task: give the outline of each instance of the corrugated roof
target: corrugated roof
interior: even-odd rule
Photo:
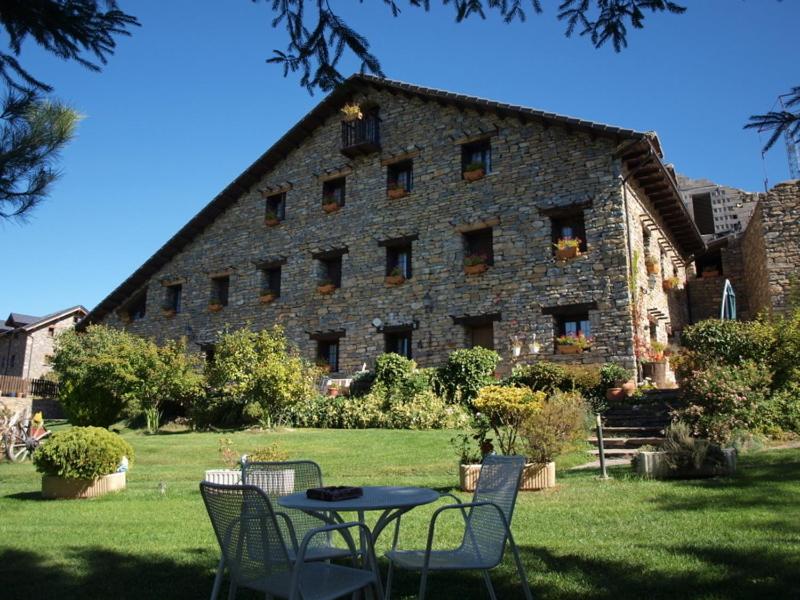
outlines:
[[[358,92],[370,88],[381,89],[471,109],[491,111],[502,117],[511,117],[526,121],[537,121],[563,126],[598,136],[610,137],[618,141],[648,139],[651,146],[661,156],[659,140],[654,134],[609,125],[525,107],[489,100],[362,74],[354,74],[328,95],[230,184],[213,199],[141,266],[96,306],[77,327],[82,328],[91,323],[98,322],[145,283],[221,214],[300,144],[333,113],[338,112],[342,105]]]

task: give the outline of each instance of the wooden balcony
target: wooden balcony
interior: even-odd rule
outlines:
[[[377,115],[371,115],[367,114],[361,119],[342,122],[342,139],[341,152],[346,156],[352,158],[358,155],[362,155],[380,151],[380,136],[379,119]]]

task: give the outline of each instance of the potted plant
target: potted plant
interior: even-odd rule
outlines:
[[[620,399],[627,395],[630,396],[635,390],[635,382],[631,379],[631,375],[629,371],[616,363],[605,363],[600,370],[600,379],[602,386],[606,388],[606,399],[610,401]],[[629,389],[631,393],[627,393]]]
[[[654,340],[650,342],[649,357],[652,362],[659,362],[664,360],[665,356],[665,352],[667,345],[663,343]]]
[[[578,238],[569,237],[571,238],[561,238],[554,245],[556,249],[556,260],[566,260],[580,256],[580,246],[581,240]]]
[[[450,442],[457,452],[459,457],[459,478],[460,488],[464,491],[474,491],[480,472],[483,457],[494,452],[494,447],[491,439],[487,437],[491,427],[489,420],[485,415],[478,413],[472,416],[470,425],[472,432],[458,435],[451,439]]]
[[[487,258],[486,256],[479,254],[469,254],[464,259],[464,272],[468,275],[475,275],[483,273],[488,269]]]
[[[204,480],[212,483],[241,485],[241,478],[240,457],[233,446],[233,439],[222,437],[218,441],[218,454],[226,469],[214,469],[206,470],[204,476]]]
[[[387,190],[387,194],[390,199],[399,199],[405,197],[408,193],[404,185],[396,181],[391,181],[388,185]]]
[[[669,291],[678,287],[680,283],[680,278],[673,276],[663,280],[663,287],[664,291]]]
[[[280,224],[280,220],[276,212],[272,209],[268,209],[265,214],[265,225],[271,227],[276,226]]]
[[[336,289],[334,282],[329,279],[323,279],[318,282],[317,289],[318,293],[325,295],[333,294]]]
[[[468,163],[464,168],[463,177],[466,181],[471,182],[478,180],[484,177],[485,171],[483,163],[479,162]]]
[[[259,296],[259,301],[263,304],[267,304],[271,303],[278,298],[278,293],[268,288],[263,290]]]
[[[342,115],[342,119],[346,122],[351,122],[357,120],[363,119],[363,113],[359,104],[355,103],[347,103],[342,107],[341,111]]]
[[[555,339],[559,355],[560,354],[578,354],[591,347],[592,338],[587,338],[581,334],[577,335],[567,335],[559,336]]]
[[[651,275],[658,274],[660,271],[660,266],[659,261],[655,258],[651,256],[647,256],[645,259],[645,264],[648,274]]]
[[[326,213],[332,213],[338,211],[341,207],[334,193],[327,193],[323,195],[322,205],[323,209]]]
[[[68,498],[72,499],[96,497],[112,491],[123,490],[126,486],[126,467],[133,462],[134,452],[132,446],[118,435],[100,427],[74,427],[70,429],[56,433],[34,451],[33,460],[36,470],[42,473],[42,498]]]
[[[336,397],[339,395],[340,391],[340,386],[336,383],[331,382],[327,387],[327,395],[330,397]]]
[[[703,268],[701,276],[703,278],[709,278],[718,277],[720,274],[718,267],[710,265],[708,265]]]
[[[724,448],[706,439],[695,438],[686,424],[677,421],[667,428],[664,441],[658,450],[651,448],[642,448],[634,460],[634,466],[638,474],[644,477],[660,479],[677,478],[687,479],[712,477],[720,475],[730,475],[736,472],[737,454],[735,448]]]
[[[402,284],[406,281],[402,271],[399,266],[395,266],[385,278],[385,283],[389,286],[397,286]]]

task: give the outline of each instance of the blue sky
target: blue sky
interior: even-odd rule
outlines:
[[[77,303],[92,308],[158,249],[176,231],[321,99],[300,88],[295,78],[284,79],[278,66],[265,64],[273,49],[285,47],[284,33],[270,29],[269,2],[189,0],[120,0],[123,9],[137,16],[143,25],[124,39],[101,74],[47,56],[30,43],[23,49],[22,64],[56,88],[55,94],[85,115],[76,140],[63,152],[62,176],[48,201],[36,210],[27,224],[0,223],[0,249],[5,277],[0,288],[0,316],[15,311],[42,315]],[[618,55],[609,47],[596,51],[585,38],[566,39],[555,17],[557,0],[543,0],[546,13],[508,26],[496,18],[454,24],[451,7],[434,6],[430,14],[408,7],[394,20],[381,2],[336,1],[330,4],[369,37],[388,77],[627,127],[659,132],[668,160],[683,173],[754,191],[761,190],[766,173],[771,185],[789,178],[785,152],[779,144],[762,164],[758,134],[741,129],[749,114],[770,110],[777,96],[799,82],[796,28],[800,20],[800,1],[788,0],[683,0],[690,10],[683,16],[659,15],[647,19],[645,30],[631,33],[629,49]],[[359,68],[353,60],[342,65],[346,74]]]

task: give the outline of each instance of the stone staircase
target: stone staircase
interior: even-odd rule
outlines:
[[[665,430],[670,422],[670,410],[678,404],[678,390],[658,390],[645,393],[639,404],[611,408],[603,415],[604,453],[606,460],[619,459],[629,460],[638,453],[639,448],[646,445],[659,446],[663,443]],[[588,440],[594,448],[588,452],[594,459],[599,459],[599,446],[595,430]]]

